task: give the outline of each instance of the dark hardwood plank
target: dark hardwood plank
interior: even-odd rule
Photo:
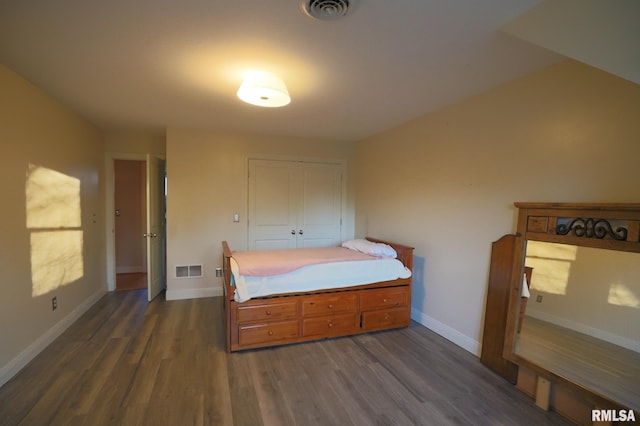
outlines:
[[[158,425],[173,424],[218,425],[423,425],[569,424],[557,415],[539,410],[532,400],[506,381],[482,365],[477,358],[420,325],[413,324],[410,328],[280,347],[227,354],[224,347],[223,308],[221,297],[168,302],[161,296],[148,305],[145,291],[109,293],[10,381],[0,388],[0,425],[77,424]]]

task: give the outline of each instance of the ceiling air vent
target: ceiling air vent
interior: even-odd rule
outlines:
[[[320,20],[335,20],[344,17],[349,12],[353,5],[353,0],[302,0],[300,3],[302,10],[310,17]]]

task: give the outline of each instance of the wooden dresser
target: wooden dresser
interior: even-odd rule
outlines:
[[[231,306],[231,323],[235,325],[230,331],[231,347],[232,351],[349,335],[408,326],[410,322],[410,286],[406,285],[368,289],[337,291],[326,293],[318,293],[293,297],[286,296],[252,300]]]

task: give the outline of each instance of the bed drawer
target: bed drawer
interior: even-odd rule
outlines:
[[[325,336],[335,336],[351,334],[357,331],[359,326],[357,313],[345,313],[347,314],[342,314],[325,317],[311,318],[303,320],[303,336],[316,336],[320,337]]]
[[[354,293],[339,293],[341,294],[336,294],[316,296],[305,298],[302,303],[302,308],[303,316],[325,315],[343,312],[356,312],[358,304],[358,296]]]
[[[286,321],[261,324],[239,326],[239,345],[250,345],[268,342],[272,342],[295,339],[299,336],[299,330],[298,321],[295,320],[291,321]]]
[[[238,306],[237,311],[237,322],[241,324],[249,322],[294,319],[297,315],[297,303],[294,301],[284,301],[282,302],[263,304],[258,304],[243,306]]]
[[[410,296],[409,291],[409,287],[395,287],[383,289],[363,292],[361,296],[361,310],[365,311],[366,310],[378,308],[402,306],[407,306]]]
[[[375,311],[365,312],[362,313],[362,331],[380,330],[390,328],[394,328],[406,326],[410,324],[410,307],[402,307],[400,308],[384,309]]]

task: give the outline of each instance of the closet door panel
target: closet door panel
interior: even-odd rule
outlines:
[[[283,249],[288,248],[333,246],[340,243],[341,236],[342,168],[339,164],[250,159],[249,164],[248,201],[248,249]]]
[[[298,234],[298,247],[313,247],[332,246],[340,243],[341,231],[341,200],[342,176],[340,166],[328,164],[306,164],[300,169],[303,185],[298,220],[299,230],[303,230],[303,234]]]
[[[249,242],[249,249],[283,249],[296,247],[296,235],[291,233],[297,228],[298,191],[295,187],[296,182],[293,170],[286,163],[277,161],[251,160],[249,164],[249,183],[248,187],[249,205],[249,226],[248,230]]]

